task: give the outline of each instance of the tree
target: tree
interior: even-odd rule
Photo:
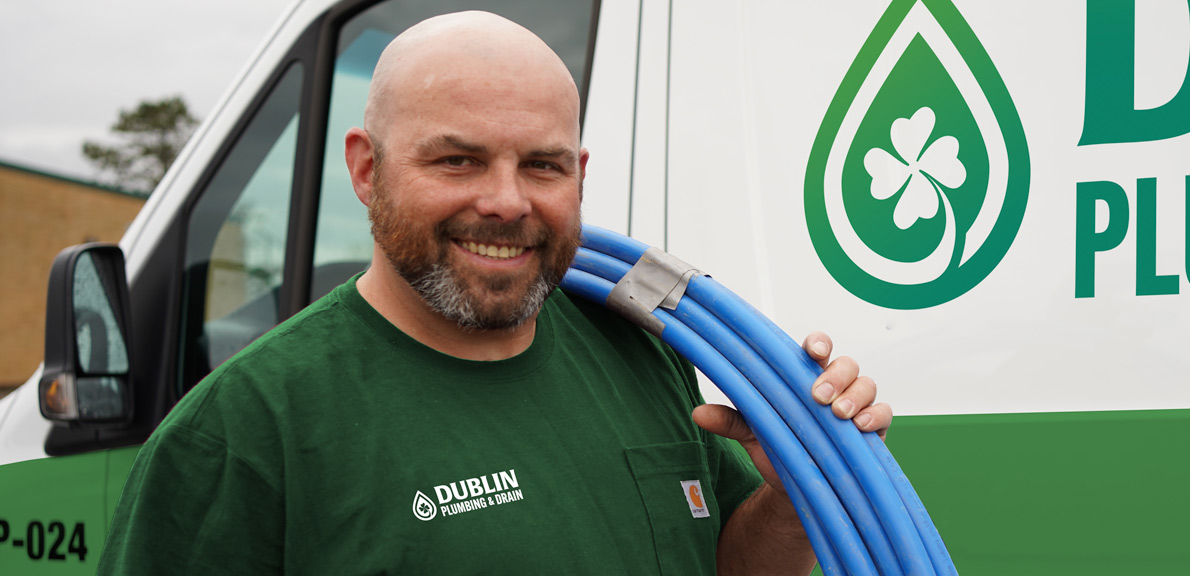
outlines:
[[[144,100],[133,110],[120,110],[118,121],[111,127],[112,135],[121,142],[110,146],[90,140],[83,142],[82,154],[97,166],[101,173],[108,173],[113,184],[130,191],[151,192],[164,175],[198,124],[198,120],[191,115],[184,100],[178,95],[156,101]]]

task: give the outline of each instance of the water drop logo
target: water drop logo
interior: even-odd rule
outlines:
[[[967,292],[990,274],[1009,249],[1022,221],[1028,193],[1030,168],[1027,146],[1019,116],[1000,75],[970,27],[949,0],[894,0],[862,47],[830,105],[815,140],[807,167],[805,203],[808,230],[821,261],[844,288],[872,304],[895,309],[921,309],[947,302]]]
[[[417,490],[412,508],[414,514],[417,519],[424,521],[429,521],[436,517],[437,513],[437,508],[434,502],[427,497],[423,492]]]

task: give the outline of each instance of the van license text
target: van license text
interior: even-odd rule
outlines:
[[[60,521],[45,522],[37,520],[30,521],[24,526],[24,530],[14,529],[7,520],[0,519],[0,554],[6,554],[2,550],[5,544],[16,550],[22,550],[32,560],[65,561],[71,556],[75,556],[79,562],[85,561],[87,550],[85,543],[85,535],[84,524],[80,522],[74,524],[68,539],[66,524]]]

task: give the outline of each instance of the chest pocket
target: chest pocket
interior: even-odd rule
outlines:
[[[719,507],[713,493],[704,447],[696,441],[628,448],[624,451],[648,516],[660,573],[667,576],[679,576],[715,573],[715,553],[721,524]]]

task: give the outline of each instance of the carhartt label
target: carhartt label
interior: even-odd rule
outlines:
[[[705,503],[700,482],[697,480],[689,480],[685,481],[681,481],[681,486],[689,506],[691,513],[694,518],[705,518],[710,516],[709,511]]]
[[[416,495],[413,510],[418,519],[425,521],[433,519],[440,513],[445,517],[484,509],[523,500],[524,496],[514,469],[504,471],[498,472],[439,485],[433,487],[436,503],[419,490]]]

